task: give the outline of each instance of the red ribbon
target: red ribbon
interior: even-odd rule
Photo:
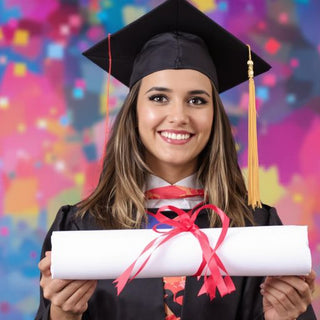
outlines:
[[[207,293],[212,301],[215,297],[217,288],[222,298],[225,295],[234,291],[235,287],[232,280],[219,257],[217,256],[216,251],[222,243],[226,235],[229,225],[229,218],[221,209],[211,204],[201,206],[193,212],[191,210],[187,212],[173,206],[164,206],[158,209],[156,214],[149,212],[148,213],[157,219],[160,223],[153,227],[153,230],[162,234],[153,240],[146,246],[138,257],[115,281],[118,295],[120,294],[127,282],[132,280],[140,273],[147,263],[155,250],[170,239],[182,232],[191,232],[193,235],[198,240],[202,250],[202,262],[194,276],[200,277],[204,270],[204,283],[197,296]],[[214,248],[211,247],[207,235],[194,223],[199,213],[202,209],[211,209],[217,213],[220,217],[222,222],[222,229],[217,242]],[[135,274],[130,277],[135,265],[141,256],[149,250],[151,251]],[[177,214],[177,218],[170,219],[160,212],[169,209]],[[166,224],[173,227],[171,230],[163,232],[156,229],[159,224]],[[220,270],[224,272],[226,276],[222,277]]]
[[[145,194],[147,199],[176,199],[192,197],[199,196],[203,197],[204,195],[204,190],[202,189],[197,189],[186,187],[173,185],[169,185],[169,186],[160,187],[151,189],[146,191]]]
[[[109,135],[109,96],[110,86],[112,67],[112,63],[111,44],[111,35],[112,34],[108,33],[108,50],[109,64],[107,80],[106,100],[106,141],[108,141]]]

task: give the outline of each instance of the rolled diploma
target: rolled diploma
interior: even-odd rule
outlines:
[[[109,230],[87,231],[55,231],[52,235],[51,273],[53,278],[66,279],[115,279],[139,256],[148,243],[160,235],[151,229],[137,230]],[[256,226],[258,227],[229,228],[226,237],[217,252],[230,276],[307,275],[311,270],[311,255],[308,243],[307,226]],[[202,260],[202,252],[198,241],[190,232],[182,232],[155,250],[147,264],[137,277],[148,278],[168,276],[188,276],[196,273]],[[221,232],[220,228],[200,229],[208,236],[211,246],[214,247]],[[142,263],[145,253],[138,261],[132,275]]]

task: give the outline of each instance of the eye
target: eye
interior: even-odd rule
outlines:
[[[193,105],[202,105],[207,103],[207,100],[201,97],[193,97],[189,99],[188,102],[189,103]]]
[[[149,97],[149,100],[157,103],[164,103],[168,102],[168,98],[164,95],[160,94],[155,94],[157,95],[153,95]]]

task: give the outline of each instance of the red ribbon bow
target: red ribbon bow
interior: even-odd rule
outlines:
[[[197,296],[207,293],[212,301],[215,297],[217,288],[222,298],[225,295],[234,291],[235,287],[232,280],[220,259],[216,253],[216,251],[222,243],[226,235],[229,225],[229,218],[221,209],[211,204],[201,206],[192,213],[192,210],[186,212],[173,206],[164,206],[158,209],[156,214],[149,212],[148,213],[157,219],[160,223],[153,227],[153,230],[162,234],[153,240],[146,246],[138,257],[115,281],[118,295],[120,294],[127,282],[132,280],[140,273],[147,263],[155,250],[163,244],[181,232],[191,232],[196,239],[198,240],[202,250],[202,256],[203,258],[198,270],[194,275],[200,277],[204,270],[204,283]],[[222,222],[222,229],[217,242],[214,248],[211,247],[207,235],[194,223],[199,213],[202,209],[211,209],[217,213],[220,217]],[[130,278],[135,265],[141,256],[151,249],[152,249],[135,274]],[[170,219],[160,212],[169,209],[177,214],[177,218]],[[172,225],[172,229],[164,232],[157,230],[157,226],[162,224]],[[222,277],[220,270],[224,272],[226,276]]]

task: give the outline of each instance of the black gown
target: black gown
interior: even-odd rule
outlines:
[[[164,291],[162,277],[154,279],[135,279],[127,284],[120,296],[116,295],[115,287],[111,280],[100,280],[94,293],[89,301],[87,310],[83,315],[82,319],[131,320],[165,320],[164,303]],[[181,320],[210,320],[214,319],[221,320],[263,320],[262,297],[260,293],[260,284],[265,280],[261,277],[231,277],[236,287],[236,291],[221,298],[218,293],[212,302],[207,295],[196,296],[203,283],[202,279],[198,280],[194,277],[187,277],[185,287]],[[52,231],[61,230],[95,230],[100,229],[91,215],[87,214],[81,219],[76,217],[77,207],[67,205],[60,209],[45,239],[42,250],[41,259],[43,258],[45,251],[51,251],[51,237]],[[280,225],[281,221],[275,209],[265,205],[260,209],[255,210],[254,217],[256,225]],[[44,298],[40,287],[40,302],[36,320],[49,320],[50,301]],[[199,215],[196,221],[197,226],[204,228],[209,226],[208,215],[204,209]],[[296,319],[300,320],[316,320],[311,304],[305,313]],[[173,217],[174,213],[165,213]]]

